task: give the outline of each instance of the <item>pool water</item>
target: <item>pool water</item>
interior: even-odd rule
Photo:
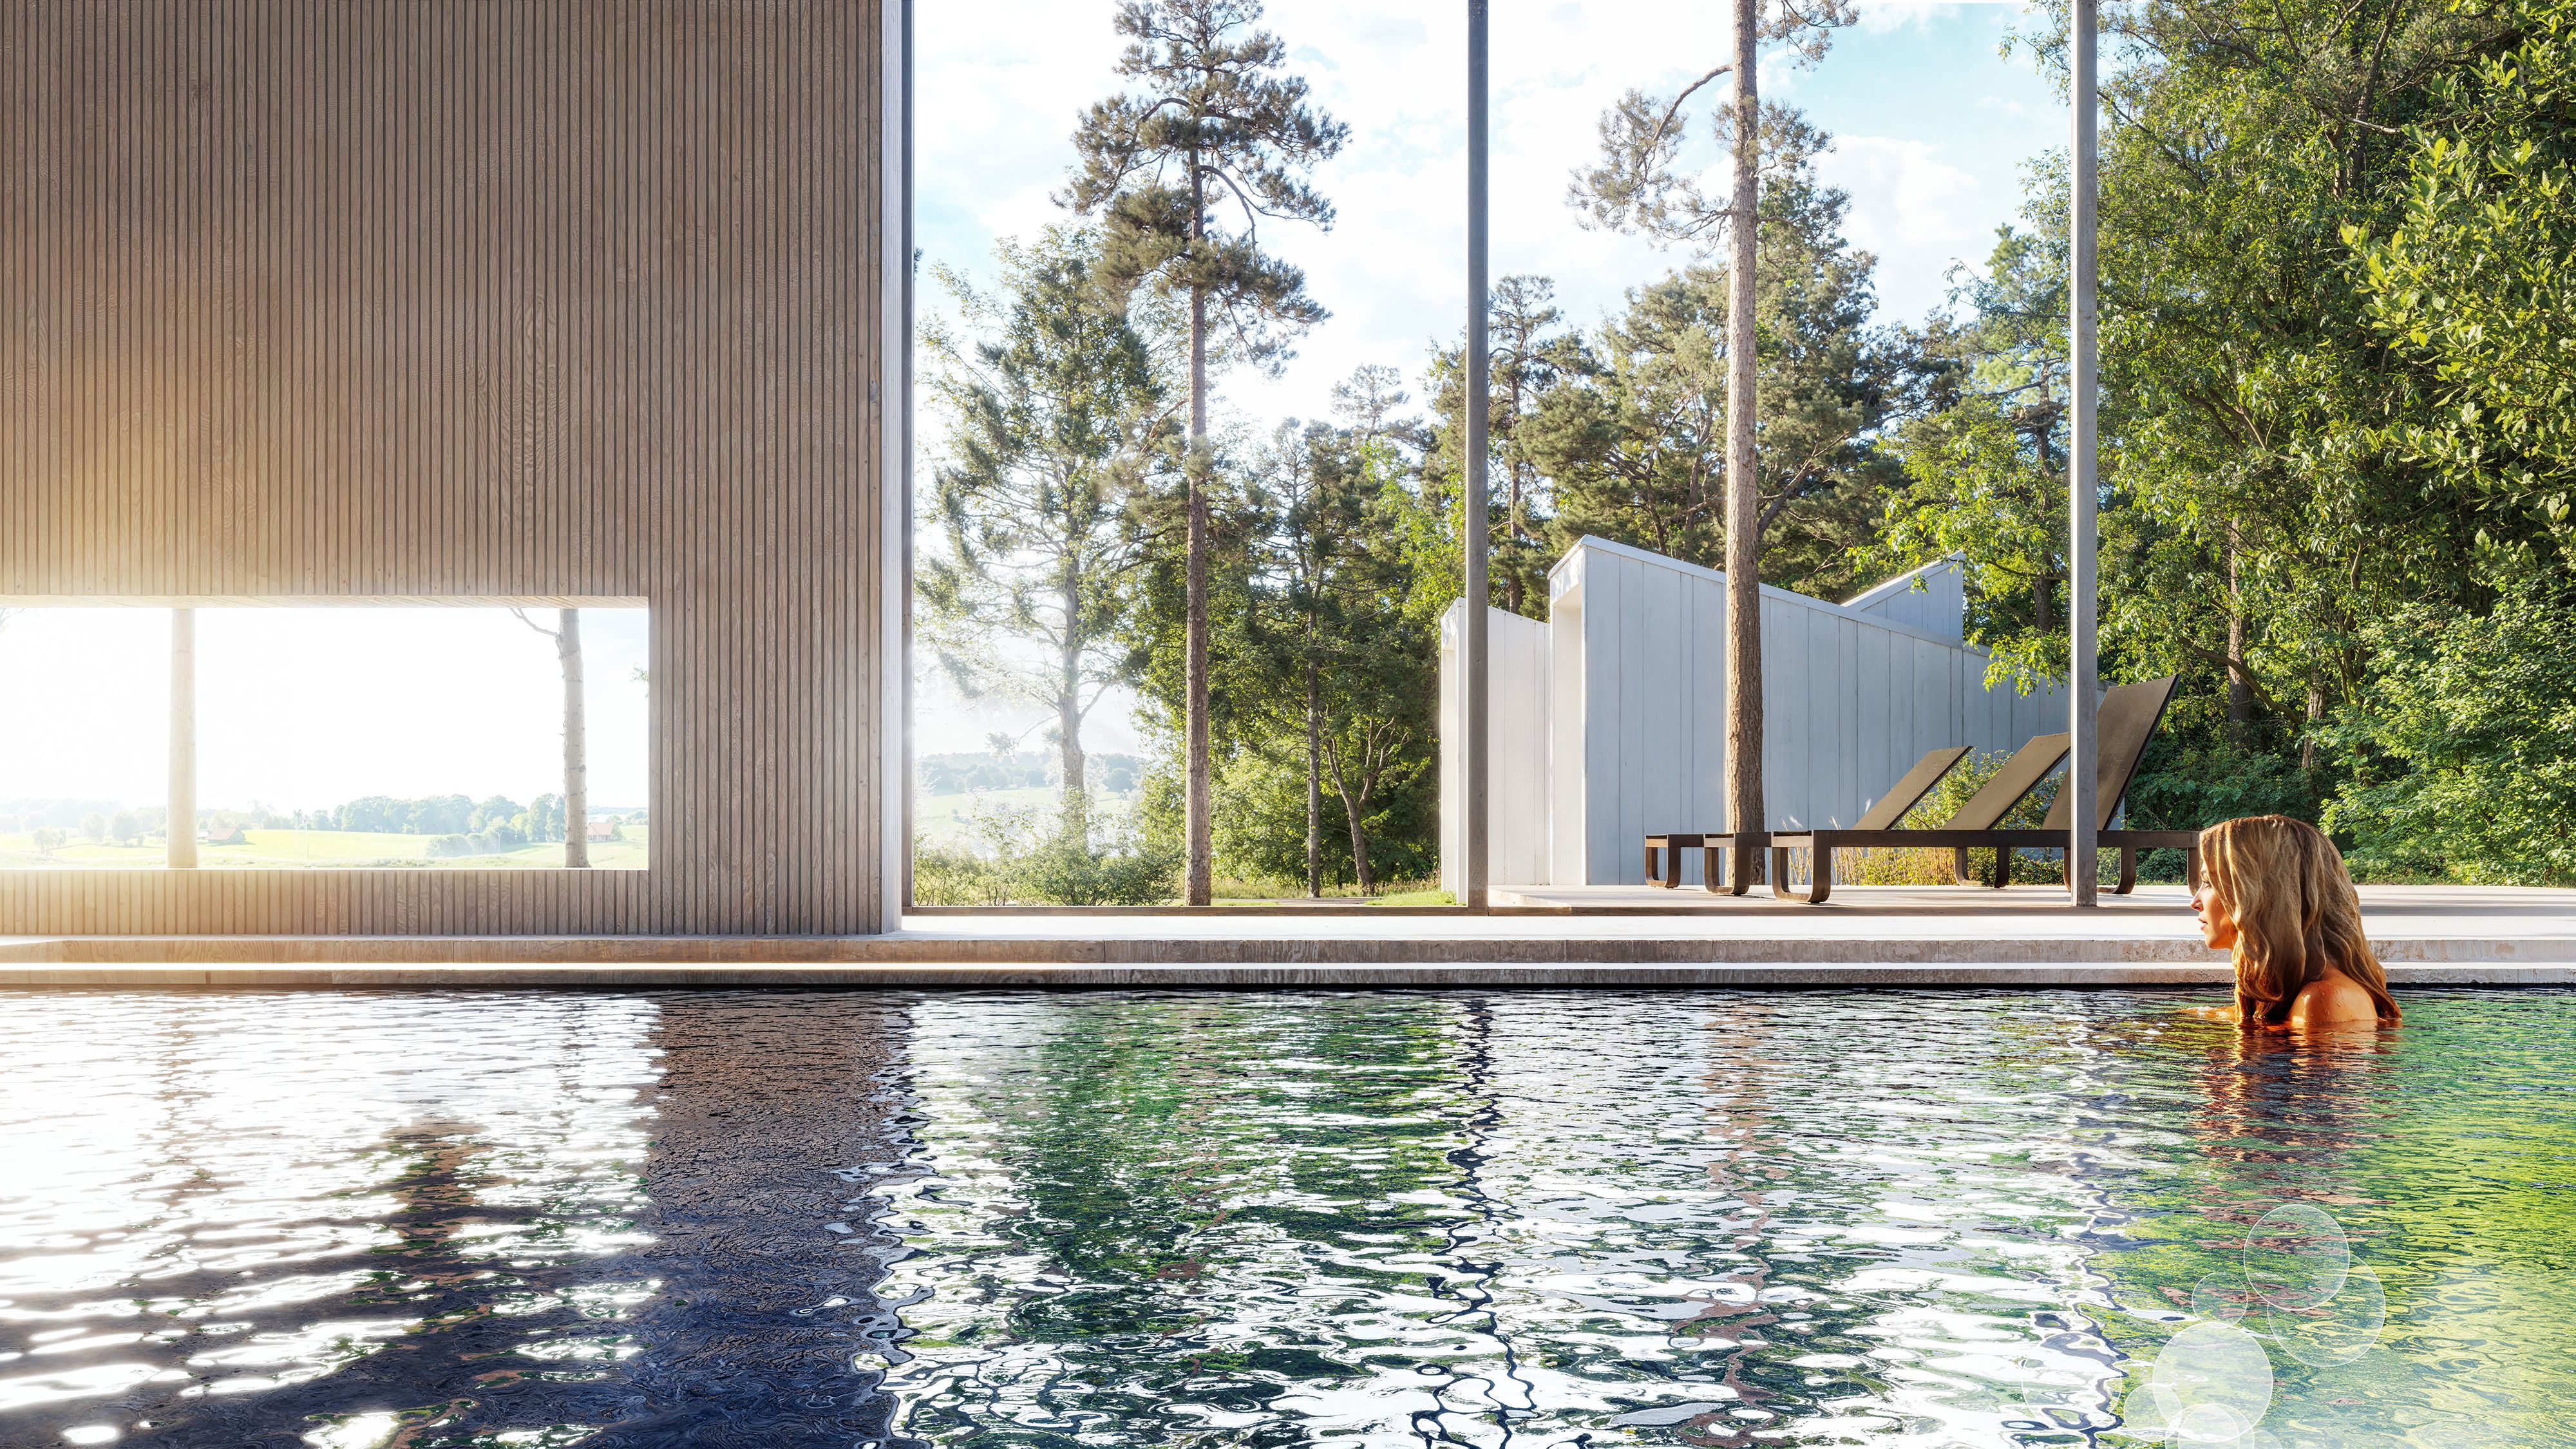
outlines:
[[[0,1446],[905,1445],[2575,1445],[2576,992],[2411,993],[2404,1028],[2313,1042],[2254,1041],[2188,1012],[2211,993],[509,994],[0,994]]]

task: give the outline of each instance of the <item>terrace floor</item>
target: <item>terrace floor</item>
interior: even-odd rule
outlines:
[[[1201,913],[1031,912],[908,915],[897,932],[872,937],[185,937],[0,938],[0,986],[323,987],[507,986],[1145,987],[2088,985],[2224,982],[2225,958],[2201,946],[2180,886],[2151,886],[2079,911],[2055,887],[2021,886],[1999,892],[1957,887],[1846,887],[1825,906],[1634,887],[1512,890],[1494,914],[1220,909]],[[2400,983],[2576,984],[2576,890],[2376,885],[2361,892],[2372,939]]]

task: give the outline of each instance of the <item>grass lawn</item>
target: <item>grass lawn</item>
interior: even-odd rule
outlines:
[[[283,830],[249,830],[239,845],[201,845],[201,867],[265,869],[338,868],[514,869],[561,869],[563,848],[560,842],[543,843],[496,855],[433,859],[426,854],[434,836],[389,833]],[[161,843],[127,846],[82,841],[61,846],[49,856],[38,854],[28,833],[0,835],[0,868],[161,868],[166,852]],[[593,869],[641,869],[647,864],[648,844],[643,838],[594,843],[589,851]],[[628,826],[629,837],[641,837],[640,827]]]

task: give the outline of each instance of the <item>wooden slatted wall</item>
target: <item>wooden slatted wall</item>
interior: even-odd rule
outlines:
[[[0,0],[0,597],[241,598],[574,596],[647,600],[652,610],[654,864],[649,872],[0,872],[0,933],[840,933],[878,930],[878,340],[878,6],[857,0]]]

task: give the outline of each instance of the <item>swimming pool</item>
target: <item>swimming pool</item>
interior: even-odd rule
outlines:
[[[2413,993],[2403,1030],[2336,1046],[2251,1045],[2160,993],[514,994],[0,995],[0,1445],[1069,1445],[2576,1444],[2562,1401],[2576,1386],[2576,992]]]

